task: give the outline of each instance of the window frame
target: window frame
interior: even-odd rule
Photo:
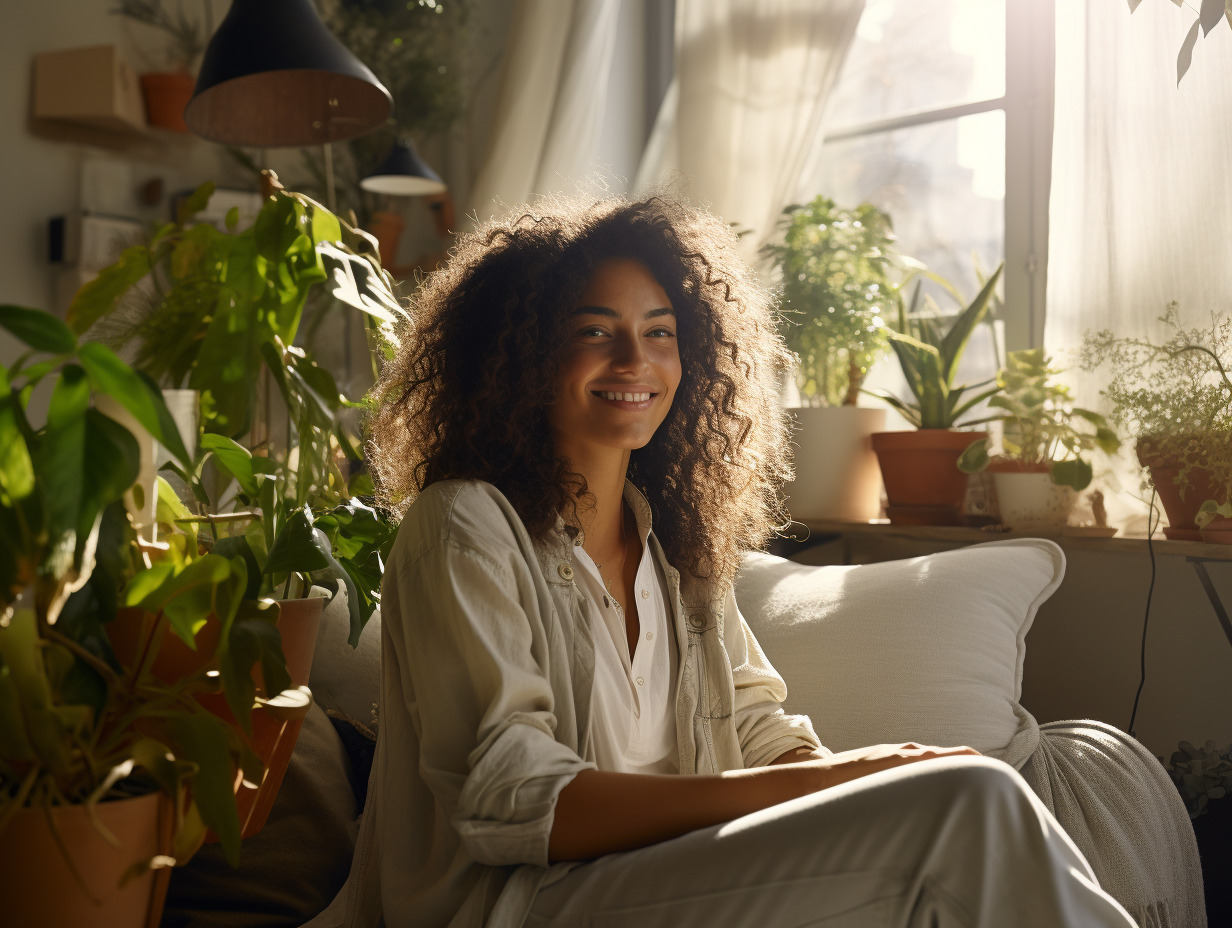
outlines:
[[[1004,292],[1005,348],[1009,350],[1042,347],[1046,306],[1049,197],[1050,193],[1055,61],[1055,0],[1006,0],[1006,69],[1004,96],[963,104],[930,108],[864,123],[837,127],[826,132],[822,144],[878,134],[998,110],[1005,113]]]

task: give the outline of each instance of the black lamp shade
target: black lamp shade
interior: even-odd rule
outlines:
[[[359,182],[363,189],[376,193],[400,196],[415,196],[441,193],[446,190],[446,186],[432,168],[421,159],[409,141],[398,141],[382,164]]]
[[[223,144],[256,147],[295,147],[322,144],[359,136],[383,124],[391,113],[392,97],[367,67],[328,31],[310,0],[235,0],[205,51],[194,94],[185,111],[185,121],[195,134]]]

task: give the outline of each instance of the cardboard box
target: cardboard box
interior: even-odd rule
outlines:
[[[137,73],[119,56],[114,44],[39,53],[34,59],[33,118],[84,124],[113,131],[140,132],[146,128],[144,105]]]

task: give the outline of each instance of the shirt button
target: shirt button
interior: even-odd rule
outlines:
[[[695,614],[690,615],[688,620],[690,625],[695,629],[699,629],[703,627],[705,623],[704,615],[695,613]]]
[[[558,568],[558,573],[561,578],[567,581],[573,580],[574,573],[573,568],[567,564],[561,564]]]
[[[643,599],[649,598],[649,591],[645,589],[642,589],[640,594]]]
[[[646,640],[650,641],[651,639],[652,641],[654,636],[653,632],[647,632],[645,636]]]
[[[640,686],[644,685],[644,681],[645,682],[643,677],[639,676],[636,680],[637,684]]]

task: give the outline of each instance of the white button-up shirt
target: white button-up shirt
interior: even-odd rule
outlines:
[[[582,593],[595,644],[595,669],[591,716],[591,728],[598,769],[606,771],[649,774],[672,774],[680,772],[675,703],[678,651],[673,634],[669,634],[666,582],[646,545],[650,527],[648,515],[635,512],[641,555],[635,579],[633,604],[640,624],[638,643],[630,660],[625,611],[606,589],[597,565],[580,545],[574,545],[575,579]]]

